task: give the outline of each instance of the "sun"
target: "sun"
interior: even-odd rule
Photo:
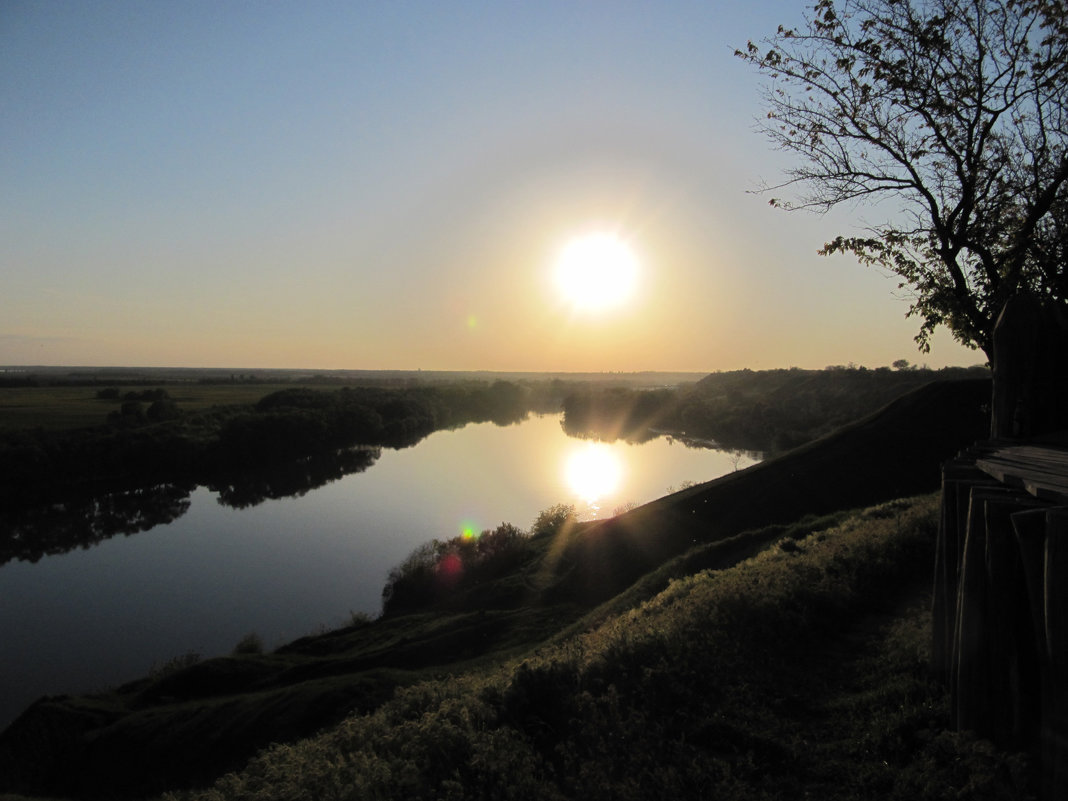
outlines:
[[[555,264],[555,283],[563,298],[578,311],[599,312],[622,306],[634,296],[637,285],[639,264],[633,249],[620,237],[612,233],[598,232],[572,238],[562,249]]]

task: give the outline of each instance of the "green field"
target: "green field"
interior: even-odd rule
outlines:
[[[109,413],[118,409],[121,401],[97,399],[96,394],[102,387],[57,385],[36,387],[0,387],[0,432],[30,428],[43,428],[49,430],[61,430],[99,425],[104,423]],[[161,384],[183,411],[201,411],[216,406],[243,405],[253,404],[266,395],[279,390],[304,385],[286,382],[266,384]],[[122,393],[152,388],[141,385],[130,386],[116,385]]]

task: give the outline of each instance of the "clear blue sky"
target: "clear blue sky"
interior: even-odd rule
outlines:
[[[759,78],[731,54],[734,48],[800,20],[802,3],[654,2],[5,2],[0,7],[0,364],[31,364],[519,370],[696,370],[861,364],[879,367],[900,357],[937,366],[982,361],[941,334],[926,357],[911,342],[917,327],[892,279],[844,257],[818,258],[822,243],[893,210],[878,208],[820,216],[779,212],[751,190],[778,177],[785,160],[757,132]],[[556,256],[571,237],[594,231],[614,232],[632,248],[640,264],[638,291],[628,303],[601,314],[578,313],[561,298],[550,277]]]

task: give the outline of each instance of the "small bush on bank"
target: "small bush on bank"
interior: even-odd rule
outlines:
[[[508,523],[502,523],[497,528],[479,533],[467,532],[448,540],[434,540],[419,546],[399,565],[391,569],[382,593],[384,615],[413,611],[442,603],[459,591],[480,582],[492,580],[518,567],[529,555],[529,537],[526,532]]]
[[[264,645],[261,637],[256,632],[250,632],[241,638],[235,646],[232,653],[234,655],[258,655],[264,653]]]
[[[541,511],[533,523],[531,529],[531,537],[554,536],[563,532],[576,522],[575,509],[573,505],[563,504],[557,504]]]
[[[201,661],[201,654],[195,651],[189,651],[183,654],[175,656],[161,663],[153,664],[149,671],[149,677],[154,680],[162,678],[185,669]]]

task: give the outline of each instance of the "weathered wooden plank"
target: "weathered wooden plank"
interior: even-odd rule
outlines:
[[[1018,546],[1027,596],[1036,639],[1036,650],[1045,657],[1046,649],[1045,630],[1045,586],[1045,565],[1046,507],[1039,507],[1033,510],[1017,512],[1011,519]]]
[[[974,487],[970,489],[969,510],[961,560],[954,630],[951,677],[954,723],[956,728],[972,730],[989,737],[993,730],[993,712],[991,704],[991,640],[989,583],[986,570],[987,502],[1011,496],[1012,491],[1002,487]]]
[[[1031,605],[1027,592],[1022,561],[1012,523],[1012,516],[1022,511],[1045,507],[1041,502],[1022,492],[1006,488],[1001,495],[985,490],[987,608],[986,650],[989,662],[990,738],[1002,748],[1016,750],[1037,744],[1040,727],[1040,672]]]
[[[1032,701],[1029,697],[1022,699],[1021,706],[1032,704],[1032,717],[1027,726],[1028,734],[1023,743],[1028,750],[1038,755],[1040,765],[1047,757],[1043,754],[1047,749],[1045,737],[1048,700],[1051,692],[1051,679],[1046,643],[1044,599],[1046,508],[1039,508],[1012,515],[1012,522],[1018,544],[1030,614],[1030,628],[1034,638],[1034,657],[1038,669],[1037,702]],[[1052,782],[1047,770],[1043,768],[1043,787],[1042,798],[1050,798]]]
[[[998,486],[996,482],[963,457],[946,463],[943,468],[943,488],[938,537],[936,544],[934,585],[932,604],[932,666],[939,679],[948,686],[956,681],[951,676],[955,624],[957,611],[957,598],[962,546],[966,528],[970,491],[973,486]]]
[[[1042,463],[1027,461],[1022,459],[1005,459],[998,457],[987,457],[977,460],[977,465],[985,471],[991,474],[997,473],[999,480],[1008,477],[1023,479],[1042,479],[1057,484],[1065,484],[1066,473],[1068,465],[1060,465],[1052,463]]]
[[[1068,798],[1068,609],[1068,473],[1068,431],[1064,439],[1050,442],[992,441],[977,444],[944,466],[942,508],[935,573],[933,665],[942,670],[951,695],[954,725],[959,729],[971,729],[1007,748],[1036,754],[1042,769],[1042,799]]]
[[[1009,453],[999,452],[995,453],[979,456],[976,461],[988,465],[998,466],[1007,471],[1016,472],[1022,475],[1033,473],[1042,473],[1063,477],[1068,469],[1068,463],[1060,459],[1055,459],[1021,453]]]
[[[1024,444],[1016,443],[990,448],[987,453],[979,455],[977,458],[988,456],[999,458],[1016,459],[1054,465],[1062,465],[1068,462],[1068,448],[1052,445]]]
[[[1068,798],[1068,632],[1064,629],[1068,622],[1068,509],[1052,509],[1047,512],[1044,562],[1045,574],[1045,634],[1049,673],[1049,697],[1045,706],[1048,712],[1043,728],[1043,771],[1052,770],[1050,798]]]
[[[993,454],[994,458],[1014,459],[1029,463],[1063,464],[1068,463],[1068,451],[1060,447],[1041,445],[1015,443],[1017,444],[1006,445],[995,449]]]
[[[1068,503],[1068,450],[1060,447],[1016,444],[993,448],[990,452],[977,456],[976,466],[991,476],[1008,485],[1022,488],[1035,497],[1054,503]]]
[[[1068,466],[1058,461],[1030,458],[1024,455],[1014,454],[994,454],[978,457],[977,462],[982,469],[998,469],[1007,473],[1021,476],[1036,475],[1040,474],[1063,479]]]

